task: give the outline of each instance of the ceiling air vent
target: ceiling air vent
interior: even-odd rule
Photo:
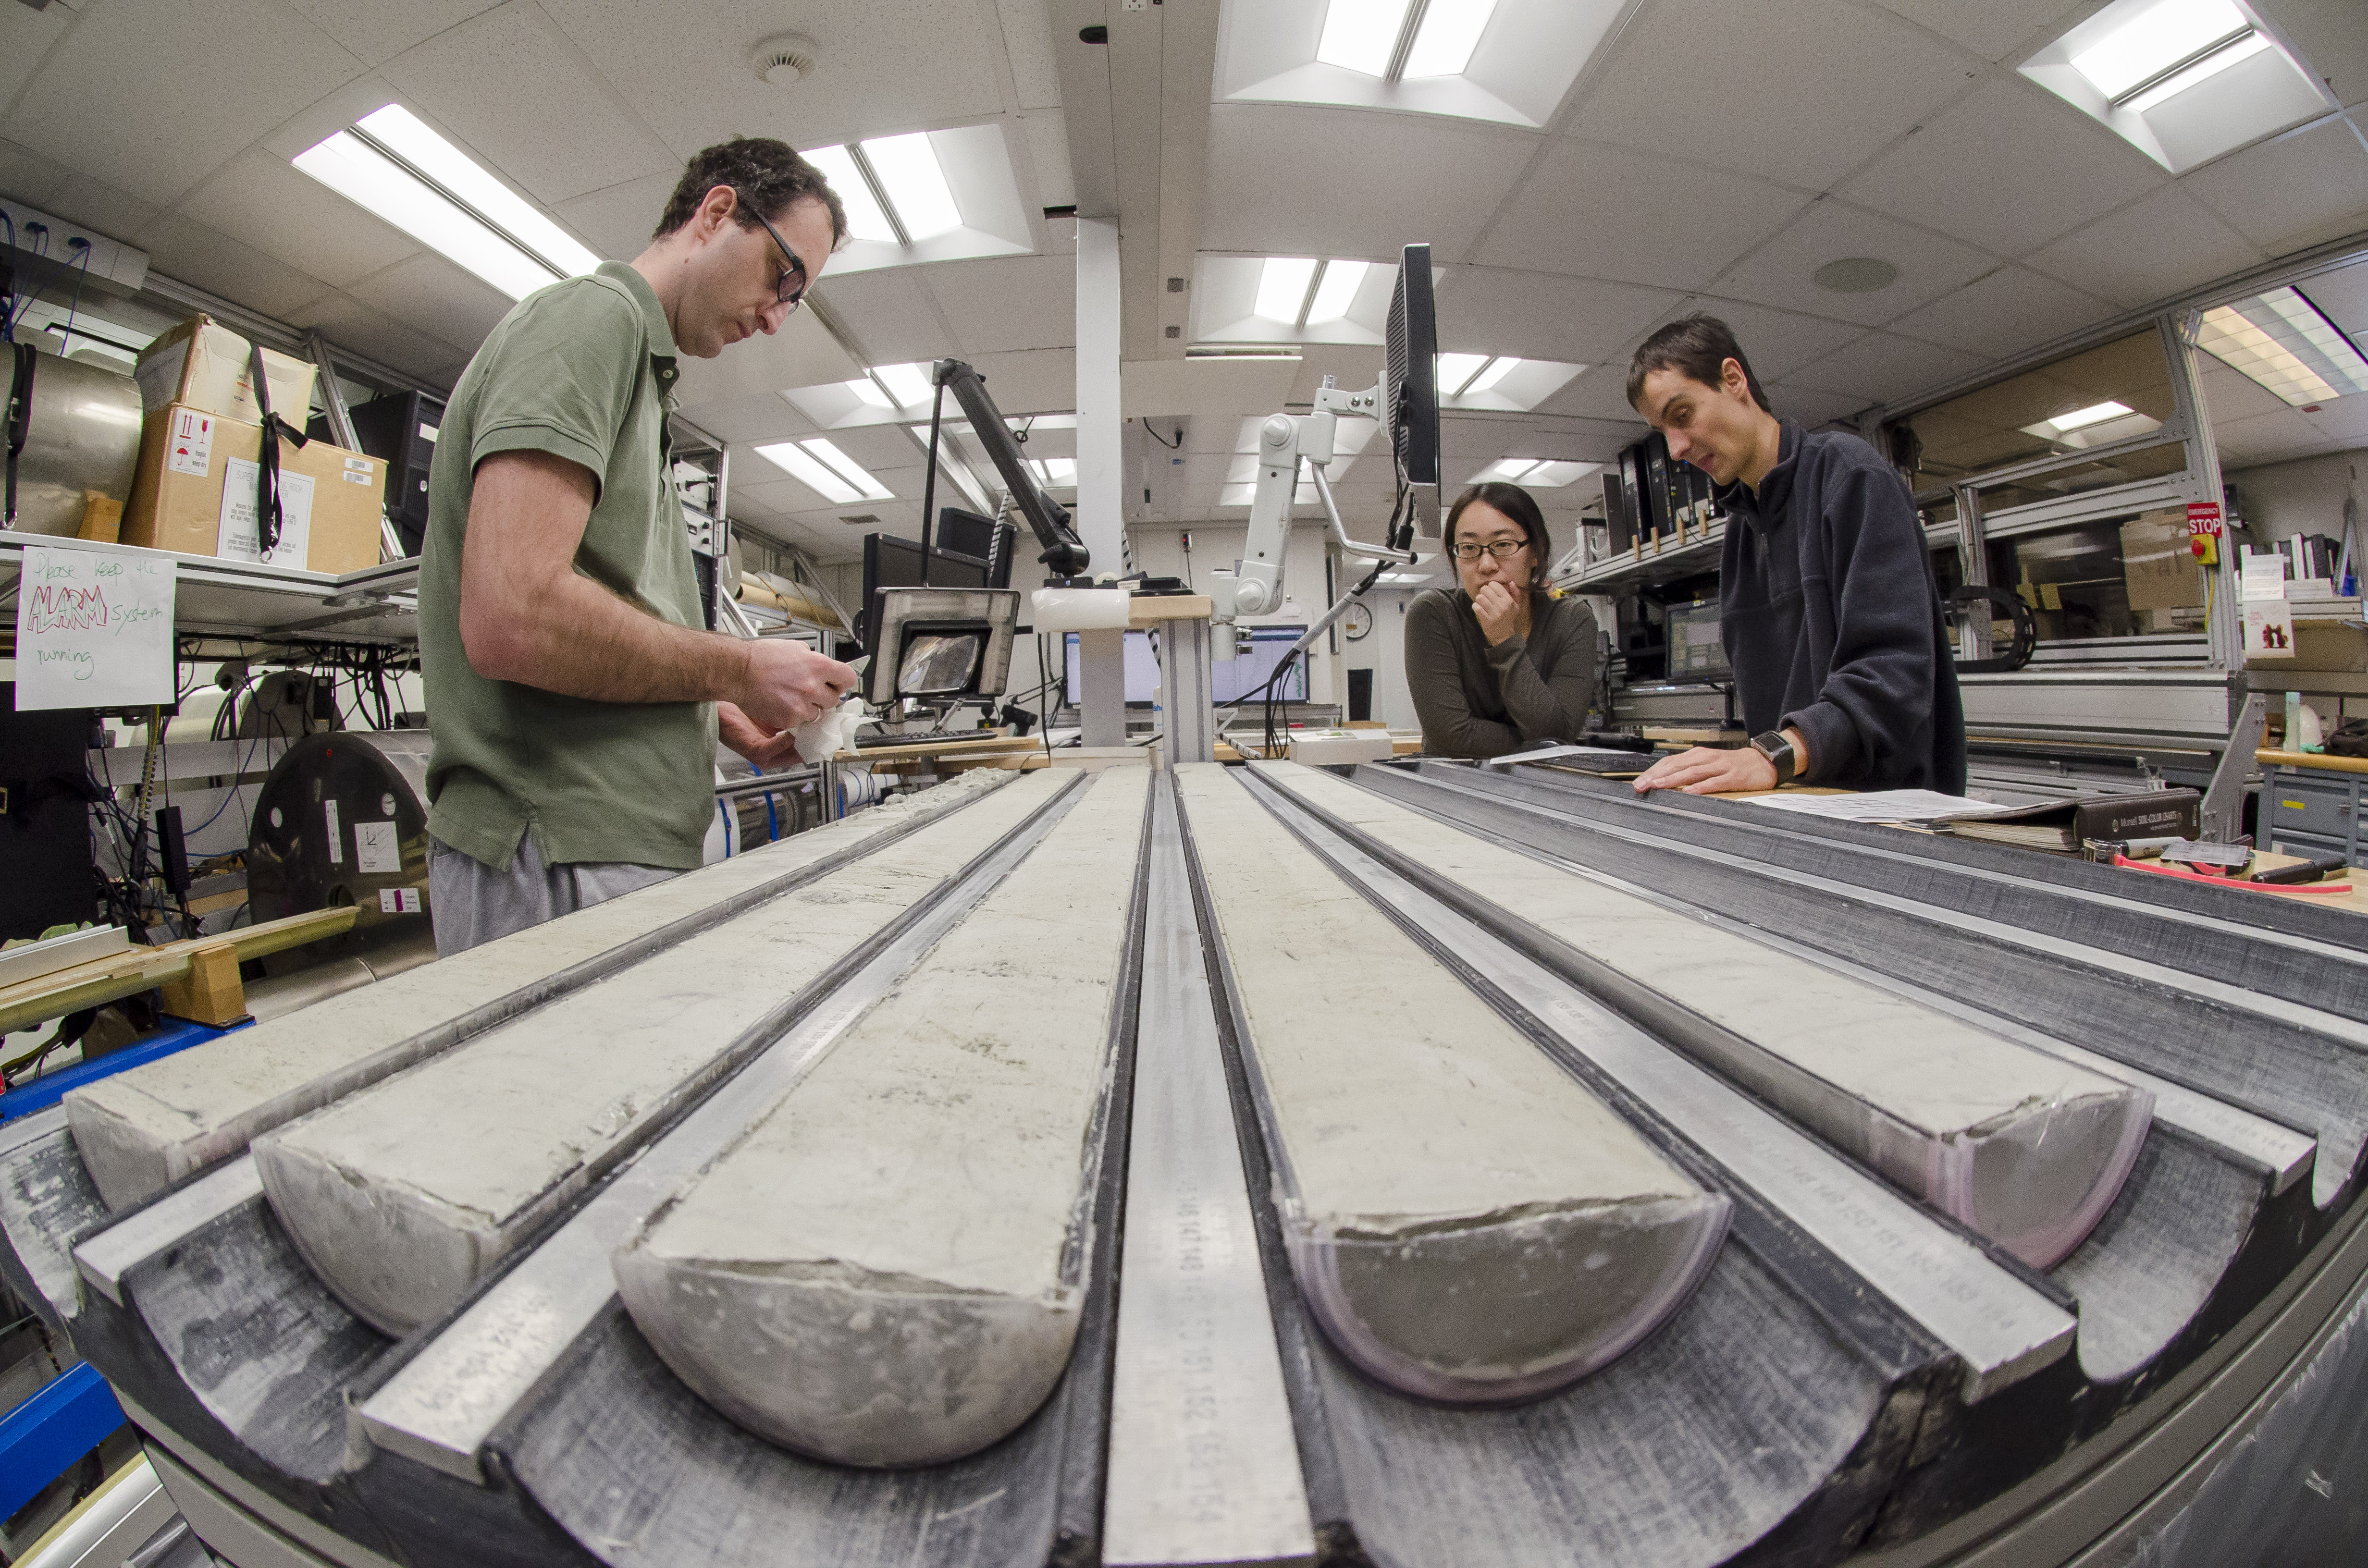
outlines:
[[[881,522],[879,516],[871,514],[842,516],[841,522],[850,526],[875,526]]]
[[[751,61],[756,74],[769,84],[778,86],[792,85],[812,74],[817,65],[819,46],[810,38],[797,33],[770,37],[757,46]]]

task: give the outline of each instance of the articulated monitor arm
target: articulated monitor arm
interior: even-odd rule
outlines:
[[[1072,527],[1069,513],[1043,493],[1023,460],[1018,445],[973,366],[949,358],[935,362],[932,377],[939,388],[951,390],[975,436],[994,463],[1005,485],[1042,547],[1039,559],[1057,581],[1084,577],[1091,556]]]

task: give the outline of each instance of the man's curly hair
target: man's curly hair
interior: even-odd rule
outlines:
[[[830,215],[835,247],[847,238],[848,225],[843,205],[821,172],[783,142],[764,138],[745,138],[708,147],[690,158],[652,238],[662,238],[687,224],[708,192],[720,184],[733,188],[741,201],[734,216],[742,228],[757,228],[758,213],[775,221],[801,199],[820,199]]]

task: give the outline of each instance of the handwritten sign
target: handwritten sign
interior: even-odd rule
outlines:
[[[175,699],[173,619],[176,581],[173,559],[156,552],[63,541],[24,548],[17,608],[17,708],[20,710],[80,707],[108,708],[171,704]]]

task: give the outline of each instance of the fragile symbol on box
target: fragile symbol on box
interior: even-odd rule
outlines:
[[[211,449],[214,422],[211,416],[192,409],[181,408],[174,415],[168,436],[167,467],[174,472],[203,477],[210,472]]]
[[[426,897],[424,888],[390,888],[381,890],[379,897],[381,914],[417,914],[426,912]]]

